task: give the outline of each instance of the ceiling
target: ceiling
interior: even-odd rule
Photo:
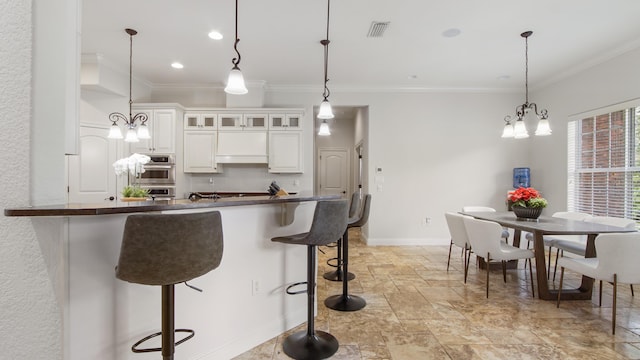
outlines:
[[[421,89],[524,91],[525,43],[520,33],[527,30],[534,31],[529,40],[529,87],[541,86],[640,46],[640,0],[544,0],[532,1],[510,0],[334,0],[331,4],[329,59],[330,90]],[[189,86],[223,86],[232,66],[234,34],[234,0],[83,0],[82,31],[82,53],[101,54],[114,67],[128,71],[129,39],[124,29],[129,27],[139,31],[133,40],[133,72],[135,77],[154,85]],[[323,48],[319,41],[326,37],[327,0],[239,0],[239,50],[242,56],[240,66],[247,82],[264,82],[270,87],[317,88],[321,94],[323,81]],[[382,38],[370,38],[366,36],[372,21],[390,21],[389,27]],[[225,39],[216,41],[206,35],[214,29],[222,33]],[[460,29],[459,36],[449,37],[442,35],[450,29]],[[169,66],[175,60],[185,65],[179,71]]]

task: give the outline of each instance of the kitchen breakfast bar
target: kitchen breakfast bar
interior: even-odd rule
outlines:
[[[114,269],[118,260],[123,229],[127,215],[135,213],[185,213],[217,210],[221,212],[224,237],[224,249],[221,265],[216,269],[188,283],[202,289],[202,293],[178,283],[175,289],[175,327],[194,329],[196,337],[176,347],[176,356],[182,359],[229,359],[306,321],[306,296],[286,296],[285,289],[288,284],[304,280],[306,269],[306,248],[301,246],[287,246],[269,241],[274,237],[309,231],[316,201],[340,198],[336,195],[320,196],[289,195],[285,196],[250,196],[218,199],[145,201],[135,202],[112,201],[101,204],[71,204],[5,209],[4,216],[28,216],[41,240],[61,241],[63,250],[59,273],[63,287],[61,305],[64,309],[63,326],[65,360],[103,359],[107,360],[124,359],[141,360],[158,358],[158,353],[131,353],[131,347],[138,339],[160,330],[160,287],[132,284],[116,279]],[[159,346],[159,341],[148,345]]]

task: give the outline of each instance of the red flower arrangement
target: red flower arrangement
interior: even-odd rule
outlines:
[[[514,206],[518,206],[532,208],[543,208],[547,206],[547,202],[546,199],[542,198],[539,192],[535,189],[531,187],[527,188],[521,187],[513,191],[509,191],[507,199]]]

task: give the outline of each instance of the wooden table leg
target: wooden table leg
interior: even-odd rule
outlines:
[[[544,245],[542,232],[538,231],[534,231],[534,246],[536,265],[536,273],[539,299],[557,301],[558,290],[549,289],[546,272]],[[593,283],[593,279],[583,276],[581,286],[576,289],[563,289],[561,296],[561,300],[580,300],[591,299]],[[594,241],[596,234],[590,234],[588,237],[586,252],[586,257],[595,257],[595,248]]]

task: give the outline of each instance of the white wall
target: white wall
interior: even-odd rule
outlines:
[[[520,99],[519,95],[484,93],[343,93],[334,91],[332,95],[332,106],[368,106],[368,144],[369,166],[367,173],[370,189],[373,195],[372,207],[368,225],[368,240],[370,244],[411,244],[448,243],[449,236],[443,215],[445,211],[456,210],[467,204],[483,204],[504,209],[504,200],[511,185],[513,167],[529,166],[528,149],[512,139],[501,139],[502,120]],[[269,92],[265,100],[268,105],[306,104],[312,107],[317,101],[317,93]],[[375,168],[382,168],[382,174],[375,174]],[[425,224],[425,217],[431,217],[431,224]]]
[[[32,80],[34,64],[32,45],[33,36],[32,1],[6,0],[0,6],[0,41],[3,45],[0,54],[3,69],[0,73],[0,121],[2,128],[0,135],[0,158],[3,164],[0,174],[0,207],[4,208],[24,206],[60,197],[63,192],[58,187],[64,184],[64,133],[61,141],[45,142],[34,148],[34,140],[43,133],[34,134],[42,130],[50,129],[40,120],[33,119],[37,102],[32,95]],[[0,255],[0,282],[2,289],[0,300],[0,347],[3,359],[62,359],[62,347],[61,304],[54,288],[60,285],[62,269],[58,259],[60,250],[55,242],[57,234],[47,234],[40,245],[31,219],[25,218],[11,218],[2,216],[0,220],[0,237],[2,244]],[[41,191],[35,197],[30,189],[36,174],[40,176]],[[47,119],[53,125],[64,129],[64,118],[54,115]],[[49,161],[49,165],[32,170],[33,156],[39,156],[38,165]],[[60,23],[65,24],[58,16],[51,16]],[[54,189],[46,196],[39,196],[50,189]],[[44,176],[48,170],[53,171],[48,178]],[[52,136],[61,135],[57,132],[51,132]]]
[[[550,118],[553,134],[548,137],[539,137],[531,140],[532,173],[549,202],[549,207],[545,211],[549,214],[566,209],[567,187],[567,119],[572,115],[634,99],[640,98],[640,72],[637,67],[640,62],[640,49],[636,49],[544,88],[536,91],[531,97],[538,105],[542,105],[549,110]]]

